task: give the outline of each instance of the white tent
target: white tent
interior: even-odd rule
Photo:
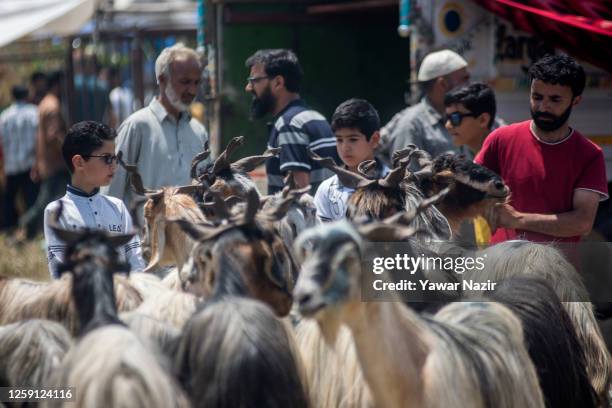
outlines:
[[[1,0],[0,5],[0,43],[0,47],[4,46],[27,35],[67,35],[77,32],[86,22],[92,18],[96,8],[97,0]]]

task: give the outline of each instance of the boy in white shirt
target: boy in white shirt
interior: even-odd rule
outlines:
[[[69,130],[62,147],[62,154],[71,174],[71,182],[67,187],[67,192],[63,197],[47,205],[44,214],[44,233],[47,244],[49,271],[53,278],[59,278],[57,270],[58,264],[64,261],[64,253],[66,246],[54,233],[49,226],[49,220],[55,213],[61,200],[62,210],[58,225],[65,229],[80,229],[84,228],[99,229],[118,234],[128,233],[133,230],[132,220],[128,210],[120,199],[104,195],[99,192],[100,188],[109,184],[117,168],[117,157],[115,153],[115,142],[116,132],[106,125],[92,121],[84,121],[76,124]],[[120,258],[128,261],[132,271],[144,269],[140,239],[136,234],[129,243],[118,249]]]
[[[338,106],[332,116],[331,127],[335,134],[337,151],[342,161],[347,169],[356,172],[359,164],[364,161],[374,160],[374,153],[380,139],[380,121],[378,113],[370,103],[362,99],[349,99]],[[332,221],[345,218],[346,214],[347,202],[354,190],[343,185],[335,174],[321,183],[316,191],[314,199],[318,218],[323,221]],[[377,177],[383,177],[389,172],[389,168],[377,160]]]

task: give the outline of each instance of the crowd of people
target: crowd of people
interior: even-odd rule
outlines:
[[[18,223],[25,227],[43,213],[50,282],[0,276],[0,325],[0,337],[10,334],[18,352],[0,353],[7,385],[74,386],[77,406],[191,406],[355,407],[388,406],[465,406],[608,407],[612,368],[609,354],[580,275],[558,248],[537,243],[575,242],[592,229],[598,202],[608,197],[603,151],[569,124],[572,109],[581,102],[586,80],[583,68],[566,55],[547,55],[529,67],[529,105],[532,119],[506,125],[498,118],[494,90],[484,82],[469,83],[468,63],[450,49],[431,53],[422,61],[417,77],[424,95],[419,103],[400,112],[384,127],[372,102],[352,96],[337,107],[329,121],[300,98],[303,71],[294,52],[283,49],[258,50],[246,60],[246,95],[250,96],[252,119],[271,117],[263,154],[232,161],[229,156],[245,140],[235,137],[214,162],[210,156],[208,132],[188,111],[198,94],[203,69],[199,54],[178,43],[163,50],[154,64],[159,93],[148,105],[128,115],[117,129],[95,120],[85,120],[68,127],[61,113],[60,73],[48,76],[46,94],[35,107],[23,87],[14,87],[15,103],[0,116],[7,187],[29,189],[40,179],[40,191]],[[457,259],[475,254],[484,261],[481,271],[423,266],[416,272],[421,279],[454,285],[455,289],[433,291],[438,298],[413,298],[392,291],[387,302],[367,302],[369,271],[361,266],[368,243],[402,241],[407,255],[448,256],[439,242],[463,239],[471,232],[477,242],[498,244],[474,253],[451,241]],[[247,174],[265,161],[268,195],[261,193]],[[459,288],[466,281],[500,283],[495,291]],[[136,194],[145,195],[144,224],[139,213]],[[472,220],[466,231],[459,228],[459,220]],[[145,263],[143,242],[153,253]],[[16,221],[13,193],[9,215]],[[395,284],[384,272],[380,282]]]

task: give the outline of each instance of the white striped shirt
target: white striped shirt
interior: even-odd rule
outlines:
[[[35,149],[37,136],[38,120],[38,109],[36,105],[22,102],[16,102],[10,106],[0,114],[0,133],[2,140],[2,145],[4,156],[4,170],[6,175],[13,175],[29,171],[33,165],[35,160]]]
[[[122,201],[114,197],[105,196],[97,191],[93,194],[89,195],[78,189],[69,185],[65,196],[47,205],[44,214],[44,233],[47,247],[49,270],[52,277],[57,277],[57,266],[64,261],[64,255],[66,247],[65,243],[58,238],[49,226],[49,218],[57,208],[58,202],[62,200],[62,212],[59,222],[59,226],[65,229],[76,230],[84,228],[98,229],[117,234],[130,233],[133,229],[132,220],[128,210]],[[121,260],[127,260],[130,264],[132,271],[143,270],[145,266],[139,236],[135,235],[130,242],[117,250]]]

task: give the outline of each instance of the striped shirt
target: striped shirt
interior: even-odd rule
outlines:
[[[16,102],[3,111],[0,117],[0,134],[2,138],[2,146],[4,153],[4,170],[6,175],[13,175],[29,171],[34,163],[36,154],[35,151],[37,135],[38,119],[38,109],[36,105],[22,102]]]
[[[60,200],[62,204],[62,213],[58,224],[61,228],[75,230],[85,228],[98,229],[117,234],[129,233],[133,231],[132,220],[129,212],[121,200],[101,194],[97,188],[92,194],[88,194],[75,187],[68,185],[66,195],[58,200],[54,201],[47,205],[44,214],[44,234],[47,245],[47,249],[49,270],[52,277],[58,278],[57,268],[60,263],[64,261],[64,255],[66,247],[65,243],[58,238],[49,226],[49,218],[57,207]],[[117,249],[121,260],[127,260],[130,264],[132,271],[141,270],[145,268],[139,236],[135,235],[130,242]]]
[[[273,194],[281,190],[284,186],[283,177],[288,171],[304,171],[310,173],[311,194],[315,193],[320,183],[334,174],[330,170],[322,168],[319,164],[312,161],[308,154],[308,149],[322,157],[332,157],[337,163],[341,163],[337,153],[335,136],[325,118],[319,113],[308,108],[302,100],[298,99],[290,103],[276,116],[274,124],[270,126],[268,148],[281,148],[280,155],[267,160],[266,165],[268,184],[268,194]]]

